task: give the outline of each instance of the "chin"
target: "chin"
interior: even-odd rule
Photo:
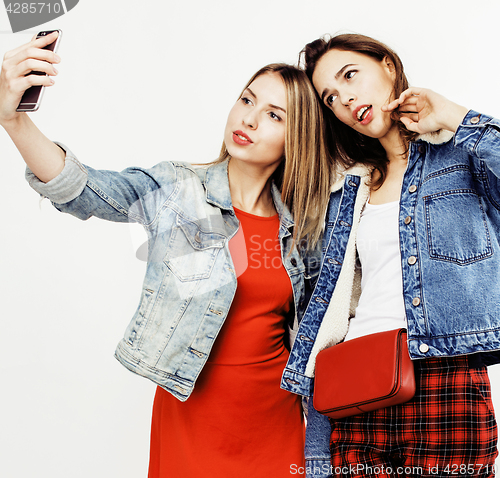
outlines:
[[[365,129],[360,127],[357,131],[366,136],[376,139],[380,139],[386,136],[390,132],[394,125],[395,124],[385,125],[387,124],[379,125],[374,124]]]

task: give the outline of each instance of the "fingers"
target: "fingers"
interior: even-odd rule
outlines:
[[[21,52],[27,50],[31,48],[42,49],[49,45],[57,39],[58,32],[53,32],[51,34],[37,39],[35,35],[29,43],[20,46],[12,50],[5,53],[4,59],[9,59],[16,56]],[[52,53],[53,57],[58,57],[49,50],[44,50],[49,53]],[[52,62],[57,62],[56,60]]]
[[[49,39],[45,46],[48,45],[57,39],[59,33],[56,29],[56,31],[54,31],[50,34],[42,37],[39,38],[41,39]],[[36,40],[37,40],[37,34],[35,34],[32,38],[31,40],[32,42]]]
[[[409,105],[416,105],[418,100],[419,95],[424,94],[425,89],[421,88],[411,87],[404,91],[403,91],[399,97],[388,104],[382,107],[382,110],[388,112],[392,111],[399,107]]]
[[[417,123],[419,122],[419,115],[416,113],[401,113],[400,118],[400,119],[402,122],[404,118],[408,119],[412,122]]]
[[[57,38],[59,34],[57,31],[55,31],[49,34],[50,35],[43,36],[37,39],[35,35],[35,40],[31,40],[36,43],[38,47],[42,48],[54,42]]]
[[[51,86],[54,84],[54,80],[50,77],[45,75],[27,75],[29,76],[13,79],[9,84],[9,90],[16,98],[19,97],[20,98],[25,91],[32,86]]]
[[[400,119],[401,121],[408,130],[419,133],[423,133],[422,132],[419,127],[418,120],[418,115],[414,115],[417,116],[417,120],[415,121],[410,117],[402,116]]]
[[[39,72],[49,75],[54,76],[58,74],[57,70],[52,63],[60,63],[60,58],[52,52],[43,48],[54,41],[57,37],[57,31],[51,34],[32,41],[5,54],[2,66],[2,81],[18,83],[17,79],[24,77],[32,72]],[[29,81],[37,81],[37,85],[39,80],[33,79]]]
[[[399,99],[395,99],[397,100],[394,100],[388,104],[387,105],[383,105],[381,109],[385,112],[390,112],[396,109],[399,105]]]
[[[41,72],[48,75],[52,76],[56,76],[58,73],[57,69],[50,63],[46,61],[43,61],[31,58],[29,58],[14,66],[11,70],[13,76],[16,77],[24,76],[29,74],[32,72]]]
[[[19,64],[29,59],[33,59],[46,62],[51,64],[54,63],[60,63],[61,59],[56,55],[52,52],[48,50],[38,48],[29,44],[28,43],[25,47],[17,51],[13,51],[11,55],[6,55],[4,59],[4,67],[11,67]]]
[[[60,57],[53,52],[44,48],[57,39],[58,32],[53,32],[52,34],[36,39],[36,38],[30,42],[8,52],[4,56],[4,66],[7,66],[20,63],[28,58],[32,58],[49,62],[50,63],[58,63],[61,61]]]
[[[8,121],[16,117],[16,108],[25,90],[32,86],[50,86],[54,84],[54,80],[50,77],[59,74],[53,64],[60,62],[60,58],[51,51],[43,48],[56,40],[58,33],[54,32],[44,37],[31,39],[31,41],[17,48],[6,53],[0,71],[0,121]]]

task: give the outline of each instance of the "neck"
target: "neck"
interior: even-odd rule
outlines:
[[[394,124],[393,126],[385,136],[379,139],[382,146],[386,152],[389,163],[390,164],[398,163],[403,161],[406,165],[407,159],[407,146],[404,140],[399,131],[398,127]]]
[[[377,186],[372,190],[370,202],[373,204],[380,204],[398,199],[399,197],[402,179],[407,167],[407,147],[396,125],[394,125],[385,136],[378,139],[386,152],[389,162],[387,165],[386,175],[383,184]],[[381,176],[378,170],[373,170],[372,177],[375,185]]]
[[[254,165],[249,165],[236,160],[230,159],[228,167],[229,183],[231,198],[234,207],[244,211],[255,215],[268,217],[273,216],[276,212],[271,192],[271,176],[276,168],[260,168]]]

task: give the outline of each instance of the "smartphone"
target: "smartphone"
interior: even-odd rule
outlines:
[[[22,97],[19,105],[17,109],[18,112],[33,112],[38,110],[42,99],[44,88],[43,86],[32,86],[26,90]],[[57,51],[62,35],[62,30],[50,30],[37,33],[37,38],[46,36],[55,31],[58,31],[58,36],[55,41],[43,48],[55,52]],[[28,74],[45,75],[45,73],[37,71],[33,71]]]

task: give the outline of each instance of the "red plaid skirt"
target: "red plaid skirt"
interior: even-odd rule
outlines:
[[[460,476],[493,477],[497,471],[494,463],[497,455],[497,430],[486,367],[472,368],[466,356],[451,358],[435,358],[415,361],[417,392],[412,400],[404,404],[338,420],[332,420],[331,451],[333,476],[378,477],[447,477]]]

